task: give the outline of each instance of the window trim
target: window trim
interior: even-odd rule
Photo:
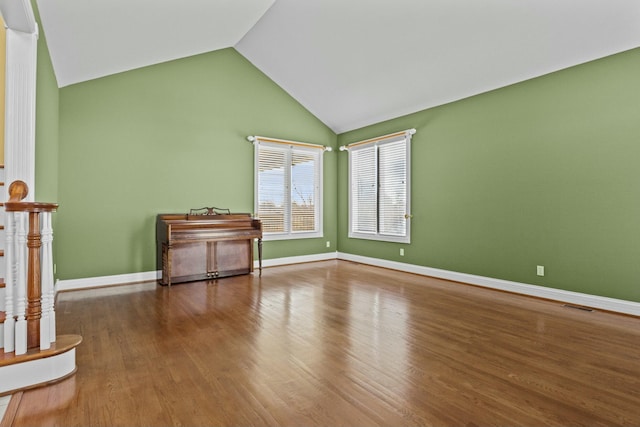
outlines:
[[[324,167],[323,154],[320,150],[331,151],[326,147],[319,145],[270,138],[258,137],[256,136],[249,139],[254,145],[254,211],[257,218],[259,218],[259,160],[260,146],[268,147],[278,149],[286,152],[286,157],[289,161],[289,165],[288,169],[285,173],[285,178],[287,181],[285,192],[285,215],[284,219],[286,232],[267,232],[263,231],[263,241],[288,240],[315,238],[320,238],[324,236],[323,225],[323,200],[324,196],[323,187],[323,171]],[[291,169],[290,160],[294,151],[303,152],[318,152],[314,155],[315,159],[317,172],[314,177],[315,181],[314,185],[316,198],[315,205],[315,231],[294,231],[292,228]]]
[[[399,132],[354,143],[347,146],[339,147],[343,152],[345,149],[349,152],[348,169],[348,237],[352,238],[409,244],[411,240],[411,136],[416,133],[414,128],[410,130]],[[380,146],[400,141],[405,140],[406,178],[406,205],[404,218],[406,222],[406,230],[404,236],[397,236],[380,233],[379,221],[380,213],[380,200],[378,196],[376,198],[376,233],[368,233],[353,230],[354,203],[352,166],[353,158],[352,152],[375,147],[375,152],[376,164],[375,171],[376,187],[381,182],[379,177],[380,167],[378,163]]]

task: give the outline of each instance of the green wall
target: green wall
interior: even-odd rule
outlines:
[[[29,190],[34,192],[35,200],[42,202],[58,202],[58,161],[59,139],[59,91],[47,45],[45,34],[41,30],[37,44],[36,98],[36,110],[35,117],[36,121],[35,138],[35,188]],[[35,0],[31,0],[37,22],[41,21]],[[53,229],[56,230],[58,225],[58,213],[53,213],[52,218]],[[58,240],[56,235],[52,243],[54,254],[58,251]]]
[[[340,154],[338,169],[339,251],[348,253],[622,299],[640,301],[640,100],[640,48],[449,104],[339,135],[340,145],[408,128],[417,128],[412,142],[412,238],[410,246],[347,238],[348,198],[347,153]],[[545,277],[536,277],[536,265],[545,265]],[[399,257],[399,247],[405,247],[405,257]]]
[[[47,45],[45,34],[41,31],[38,38],[37,57],[36,92],[35,169],[35,200],[45,202],[58,202],[58,148],[59,124],[59,92],[52,64]],[[32,1],[36,19],[39,23],[39,15],[35,0]],[[53,214],[54,225],[56,224],[57,214]]]
[[[245,138],[254,134],[335,146],[337,137],[333,132],[233,49],[226,49],[110,76],[60,89],[60,126],[58,180],[60,207],[56,232],[58,246],[55,254],[59,279],[84,278],[155,270],[155,217],[157,213],[186,212],[191,208],[210,206],[229,208],[233,212],[253,212],[253,146]],[[324,238],[268,242],[264,244],[264,259],[335,251],[337,203],[337,156],[335,151],[324,154]],[[326,249],[325,240],[330,240],[334,246]]]

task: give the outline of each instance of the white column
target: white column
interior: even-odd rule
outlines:
[[[33,201],[35,197],[35,123],[38,30],[30,0],[0,0],[0,8],[6,27],[5,113],[5,182],[9,184],[19,179],[27,183],[30,191],[25,201]],[[26,353],[26,323],[25,319],[26,299],[26,230],[20,243],[16,233],[27,229],[23,219],[15,220],[25,216],[21,213],[5,215],[10,219],[6,225],[13,221],[14,230],[11,234],[8,230],[6,235],[13,239],[13,245],[7,244],[7,248],[15,248],[12,255],[6,256],[6,268],[7,282],[6,286],[7,318],[5,322],[5,352],[13,351],[15,346],[16,355]],[[24,277],[20,277],[18,265],[22,266]],[[17,313],[19,317],[16,324],[13,318]],[[23,222],[22,229],[17,225]]]
[[[8,28],[6,32],[6,96],[5,107],[6,111],[5,122],[5,182],[10,183],[18,179],[23,181],[29,186],[29,193],[25,201],[33,201],[35,190],[35,119],[36,87],[37,33],[26,33]]]

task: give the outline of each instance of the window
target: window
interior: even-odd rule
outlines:
[[[406,243],[410,243],[410,139],[415,130],[411,130],[352,144],[347,147],[349,154],[349,237]]]
[[[322,162],[323,146],[291,142],[289,145],[284,141],[255,137],[256,190],[255,195],[255,212],[262,222],[264,239],[269,240],[322,237],[322,211],[321,207],[322,195]]]

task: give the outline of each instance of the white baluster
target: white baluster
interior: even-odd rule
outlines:
[[[42,311],[40,323],[40,349],[46,349],[50,348],[50,344],[55,341],[55,321],[53,305],[54,305],[52,255],[52,239],[51,216],[50,212],[41,212],[42,225],[41,238],[42,243],[41,270],[41,291]],[[51,335],[53,330],[53,338]]]
[[[56,342],[57,338],[56,329],[56,320],[55,299],[56,287],[55,289],[54,271],[53,267],[54,263],[53,258],[52,244],[54,236],[53,235],[53,229],[51,225],[52,213],[48,212],[48,218],[47,222],[51,231],[50,234],[50,239],[48,245],[49,261],[48,265],[49,271],[50,296],[49,325],[49,338],[51,343]]]
[[[16,222],[17,234],[17,248],[16,252],[17,260],[16,306],[16,310],[17,320],[15,330],[15,355],[25,354],[27,350],[27,335],[26,308],[26,292],[27,282],[26,278],[27,268],[27,247],[26,243],[28,214],[24,212],[17,212]]]
[[[15,348],[15,330],[14,307],[15,273],[15,252],[16,248],[15,231],[15,212],[6,212],[6,244],[7,244],[5,256],[6,268],[5,306],[6,316],[4,326],[4,352],[12,352]]]

